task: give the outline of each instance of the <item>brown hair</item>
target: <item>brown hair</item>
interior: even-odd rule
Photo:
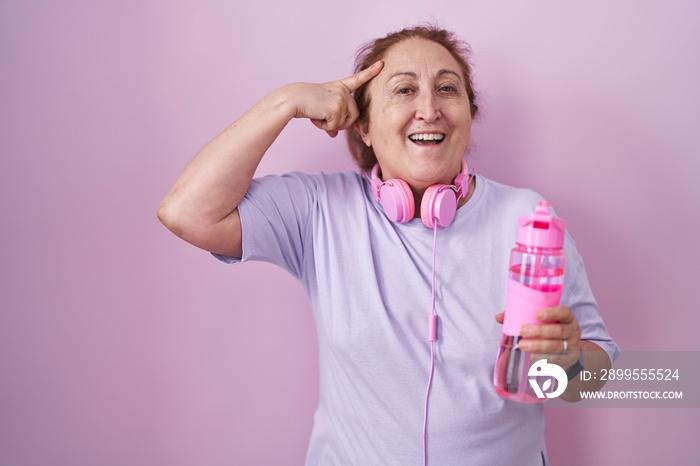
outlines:
[[[387,52],[392,46],[409,39],[418,38],[433,41],[443,46],[457,61],[461,69],[466,86],[467,94],[469,98],[471,116],[475,117],[478,111],[469,61],[471,50],[468,44],[460,39],[453,33],[432,25],[420,25],[393,32],[385,37],[373,40],[361,46],[358,50],[355,61],[355,73],[367,68],[377,61],[382,59]],[[361,169],[370,170],[377,161],[373,148],[366,145],[357,130],[352,126],[347,129],[347,139],[352,156]],[[354,92],[354,97],[359,110],[358,123],[368,123],[368,112],[370,101],[366,83]]]

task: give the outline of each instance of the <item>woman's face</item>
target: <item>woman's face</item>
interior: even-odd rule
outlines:
[[[470,104],[460,66],[454,57],[441,45],[432,41],[417,38],[404,41],[391,47],[383,57],[384,67],[380,74],[369,83],[368,93],[370,100],[367,123],[356,125],[364,142],[372,147],[379,163],[383,179],[400,178],[407,182],[415,191],[422,191],[429,186],[438,183],[451,184],[461,168],[461,162],[470,139],[471,123]]]

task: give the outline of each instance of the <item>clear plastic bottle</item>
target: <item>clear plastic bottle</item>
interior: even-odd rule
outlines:
[[[536,312],[541,309],[559,304],[562,292],[566,259],[563,250],[565,224],[563,220],[551,215],[548,202],[542,201],[531,215],[526,215],[519,218],[516,245],[511,252],[507,295],[502,337],[494,371],[494,384],[497,392],[504,398],[521,403],[540,403],[548,398],[538,398],[528,380],[528,372],[532,363],[529,352],[522,351],[518,344],[521,339],[520,328],[527,324],[542,324],[536,317]],[[549,386],[551,391],[555,386],[550,381]]]

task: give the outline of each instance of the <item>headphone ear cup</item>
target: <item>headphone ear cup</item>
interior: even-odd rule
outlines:
[[[410,221],[414,217],[415,209],[415,204],[414,197],[409,185],[404,181],[400,179],[392,179],[383,183],[380,189],[380,203],[387,217],[392,221],[403,223]]]
[[[426,189],[421,202],[421,218],[424,225],[429,228],[433,229],[437,223],[438,230],[444,228],[450,225],[455,217],[457,206],[457,200],[455,192],[447,185],[434,185]]]

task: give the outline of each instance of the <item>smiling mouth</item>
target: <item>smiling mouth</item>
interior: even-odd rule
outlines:
[[[408,136],[409,140],[419,145],[437,145],[441,143],[445,139],[445,135],[441,133],[416,133]]]

